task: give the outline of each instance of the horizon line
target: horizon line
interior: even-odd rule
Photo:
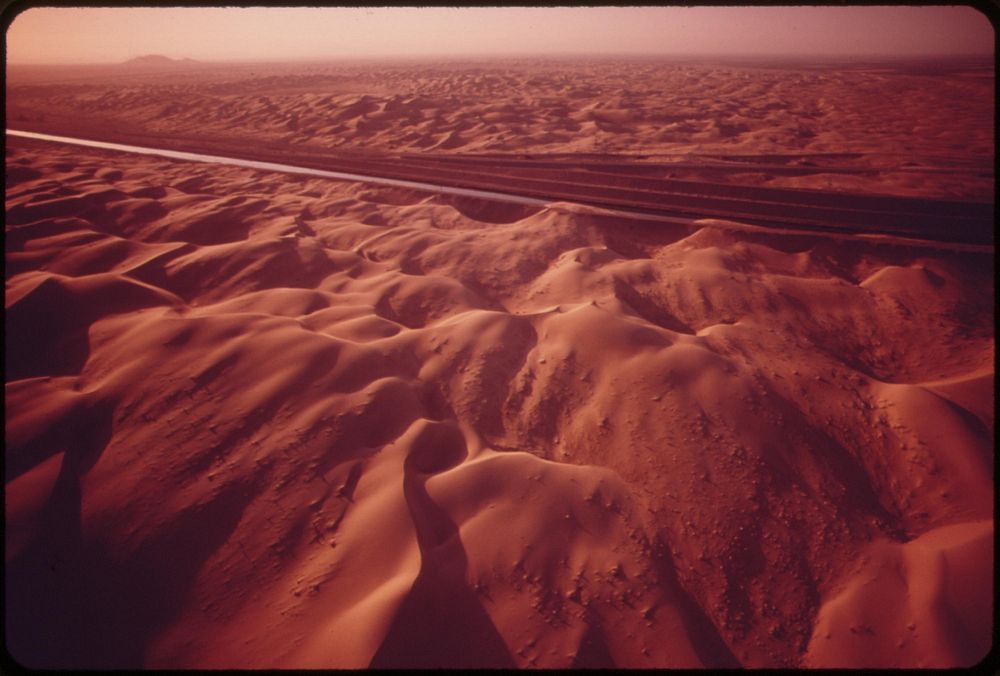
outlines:
[[[162,56],[179,65],[186,61],[204,65],[281,64],[379,61],[393,60],[404,61],[457,60],[461,59],[494,60],[525,58],[546,59],[601,59],[614,58],[627,59],[634,58],[688,60],[721,59],[737,59],[754,61],[777,60],[859,60],[868,59],[881,60],[908,59],[912,60],[953,59],[994,59],[994,52],[915,53],[911,52],[891,53],[751,53],[729,52],[703,53],[631,52],[609,52],[595,53],[573,52],[506,52],[495,53],[389,54],[311,56],[263,59],[257,58],[231,57],[203,59],[183,56],[171,57],[156,53],[146,54],[115,61],[17,61],[7,60],[7,66],[50,66],[73,67],[120,66],[151,56]]]

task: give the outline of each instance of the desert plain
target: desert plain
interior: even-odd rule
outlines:
[[[520,59],[221,65],[148,57],[113,67],[8,67],[6,128],[319,167],[338,162],[374,174],[403,166],[432,183],[495,171],[500,190],[516,194],[517,181],[593,187],[601,176],[622,186],[638,175],[696,196],[725,190],[777,219],[789,194],[847,212],[887,199],[934,202],[921,229],[899,233],[874,222],[835,232],[687,212],[676,222],[657,222],[563,197],[537,205],[7,137],[5,175],[5,564],[7,649],[24,666],[65,668],[666,667],[955,667],[983,660],[993,641],[994,250],[991,237],[964,238],[957,214],[993,212],[994,68],[983,63],[617,59]]]

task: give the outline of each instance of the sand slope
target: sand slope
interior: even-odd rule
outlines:
[[[9,140],[7,161],[6,562],[8,647],[25,665],[54,667],[283,667],[516,666],[520,667],[953,666],[975,663],[989,646],[993,494],[993,256],[883,243],[738,232],[709,221],[691,229],[635,223],[564,204],[530,209],[347,183]]]
[[[9,127],[106,139],[109,133],[180,140],[229,139],[245,145],[407,153],[571,154],[626,154],[682,160],[695,156],[716,162],[742,161],[746,171],[729,178],[737,183],[989,200],[993,194],[993,108],[995,84],[991,68],[934,64],[712,63],[677,60],[521,59],[469,62],[203,65],[170,73],[145,73],[131,69],[11,69],[7,86]],[[768,173],[769,163],[815,170],[795,177]],[[680,170],[674,177],[699,177]]]

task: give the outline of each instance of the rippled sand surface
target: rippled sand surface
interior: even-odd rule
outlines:
[[[993,592],[994,258],[990,247],[964,250],[881,237],[826,237],[740,229],[721,221],[659,226],[561,202],[535,208],[340,181],[170,160],[8,138],[6,164],[6,576],[8,649],[28,666],[200,668],[960,666],[978,662],[990,648]],[[230,123],[269,142],[420,146],[425,135],[461,151],[496,149],[515,124],[535,124],[538,149],[584,150],[601,139],[628,151],[766,150],[767,120],[787,115],[815,135],[779,137],[782,150],[882,153],[899,146],[884,128],[914,140],[916,157],[942,152],[942,135],[985,135],[939,111],[916,115],[899,101],[871,118],[883,74],[801,72],[790,82],[766,71],[747,79],[719,67],[706,79],[684,68],[611,86],[548,71],[532,76],[471,69],[403,81],[403,70],[360,76],[398,93],[322,91],[329,75],[270,76],[288,92],[251,96],[242,73],[210,95],[193,86],[152,82],[143,88],[179,87],[174,118],[206,132]],[[111,87],[86,108],[142,118],[167,100]],[[986,84],[969,77],[941,85],[978,97]],[[832,95],[854,78],[861,84],[854,100]],[[66,86],[67,111],[87,98]],[[852,121],[830,130],[831,110]],[[900,122],[940,130],[925,137]]]

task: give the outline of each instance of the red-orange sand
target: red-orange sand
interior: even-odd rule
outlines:
[[[825,64],[785,62],[624,59],[505,59],[476,61],[210,65],[139,68],[126,66],[9,66],[7,72],[7,121],[11,128],[134,143],[146,138],[153,147],[227,139],[243,150],[275,148],[404,153],[456,153],[629,155],[660,161],[751,159],[749,170],[726,178],[744,184],[992,200],[995,90],[992,64],[929,61]],[[775,174],[753,164],[789,164],[818,171],[799,175]],[[676,170],[674,178],[701,177],[689,170]],[[820,171],[824,167],[853,168],[856,172]]]
[[[831,238],[742,230],[716,220],[688,227],[655,225],[561,203],[535,209],[345,182],[138,156],[8,138],[6,165],[6,637],[14,659],[35,667],[262,668],[467,667],[940,667],[970,665],[985,657],[993,639],[994,254],[876,237]]]

